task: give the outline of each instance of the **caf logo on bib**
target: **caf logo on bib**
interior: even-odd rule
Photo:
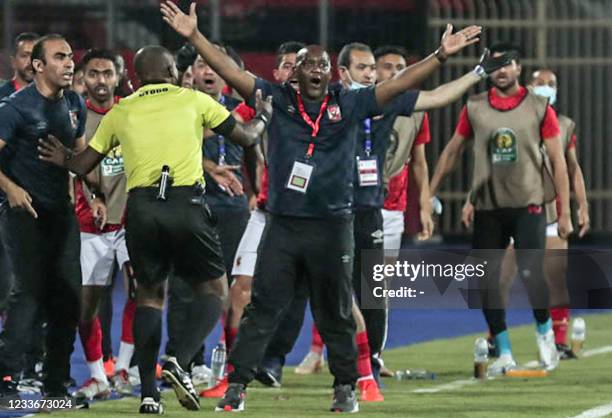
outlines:
[[[107,155],[101,162],[102,176],[116,176],[124,173],[124,163],[121,149],[120,145],[111,150]]]
[[[499,128],[491,134],[490,144],[491,158],[493,164],[513,163],[517,161],[517,137],[515,132],[509,128]]]

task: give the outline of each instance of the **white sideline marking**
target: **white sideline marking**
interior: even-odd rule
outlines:
[[[445,384],[440,385],[430,388],[426,388],[416,389],[411,392],[415,393],[436,393],[444,391],[449,391],[458,389],[462,387],[474,384],[479,383],[479,380],[475,379],[466,379],[462,380],[458,380]]]
[[[462,379],[439,385],[428,388],[422,388],[413,390],[412,393],[418,393],[425,394],[456,390],[469,385],[479,383],[480,381],[476,379]],[[612,346],[603,346],[596,348],[583,351],[580,356],[586,358],[608,353],[612,352]],[[539,362],[535,360],[525,363],[523,366],[527,368],[535,368],[539,366]],[[612,413],[612,409],[606,409],[607,413],[603,415],[592,415],[593,418],[601,417],[607,414]],[[590,418],[590,415],[582,416],[581,414],[580,418]],[[604,407],[612,408],[612,404],[601,406]],[[486,380],[492,380],[495,378],[489,378]]]
[[[612,413],[612,403],[607,404],[603,405],[584,411],[581,414],[571,418],[598,418],[607,416]]]
[[[578,356],[580,357],[590,357],[607,353],[612,352],[612,346],[603,346],[601,347],[583,351],[581,355]]]

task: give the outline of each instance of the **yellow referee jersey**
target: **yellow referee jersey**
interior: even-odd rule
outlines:
[[[167,84],[153,84],[144,86],[131,95],[121,100],[105,115],[89,144],[98,153],[105,155],[117,145],[121,145],[123,154],[128,191],[136,187],[154,186],[159,181],[161,170],[164,165],[169,166],[174,186],[184,186],[203,181],[202,154],[202,139],[205,128],[215,129],[231,115],[223,106],[204,93]]]

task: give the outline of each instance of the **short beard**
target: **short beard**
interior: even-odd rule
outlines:
[[[23,80],[29,83],[29,82],[33,81],[34,74],[33,73],[29,74],[25,71],[17,71],[18,76]]]
[[[505,93],[516,86],[517,80],[514,80],[514,81],[508,84],[507,86],[503,87],[498,85],[494,82],[492,82],[493,86],[502,92]]]

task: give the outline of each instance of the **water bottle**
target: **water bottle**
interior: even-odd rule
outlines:
[[[437,378],[436,373],[432,372],[422,369],[408,369],[406,370],[399,370],[395,372],[395,377],[397,381],[406,380],[432,380]]]
[[[583,346],[586,336],[586,326],[585,322],[583,318],[578,317],[574,319],[572,326],[572,332],[571,336],[572,344],[572,351],[576,354],[582,350]]]
[[[443,211],[443,207],[442,203],[438,197],[437,196],[433,196],[430,200],[431,201],[432,209],[433,214],[440,215],[441,215]]]
[[[482,338],[478,338],[475,342],[474,347],[474,377],[478,379],[485,379],[487,375],[488,349],[488,344],[486,339]]]
[[[211,377],[209,383],[209,388],[215,386],[223,379],[224,375],[226,360],[226,350],[224,344],[219,344],[212,350],[211,363]]]

